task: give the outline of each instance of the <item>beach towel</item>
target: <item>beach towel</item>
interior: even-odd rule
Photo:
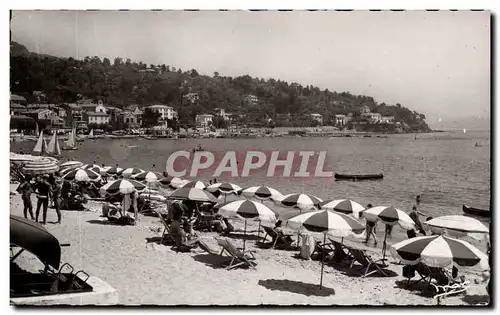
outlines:
[[[316,242],[312,236],[307,234],[302,236],[302,243],[300,251],[300,257],[304,259],[309,260],[311,259],[311,256],[314,251]]]

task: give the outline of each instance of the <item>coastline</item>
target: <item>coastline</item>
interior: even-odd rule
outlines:
[[[137,226],[121,226],[109,225],[99,217],[101,204],[97,202],[89,202],[90,211],[62,211],[63,219],[61,225],[47,224],[46,228],[62,242],[72,246],[62,248],[62,262],[68,262],[78,270],[82,269],[91,275],[101,278],[119,291],[120,304],[131,305],[262,305],[437,305],[434,299],[421,296],[418,292],[398,287],[397,283],[406,282],[402,275],[402,266],[391,264],[388,268],[394,276],[386,278],[375,275],[365,278],[337,267],[326,265],[323,277],[324,287],[335,290],[333,295],[318,290],[321,266],[320,261],[302,260],[294,257],[297,252],[258,248],[254,246],[257,227],[257,222],[248,221],[246,249],[256,250],[257,270],[239,269],[228,271],[221,267],[222,259],[197,249],[190,253],[176,253],[167,246],[155,243],[163,228],[157,217],[141,216]],[[466,297],[462,295],[448,297],[442,301],[442,305],[470,305],[471,301],[482,302],[481,298],[486,294],[485,283],[474,284],[475,279],[481,280],[479,275],[466,274],[467,280],[472,281]],[[27,252],[18,258],[21,267],[33,271],[41,269],[41,263]],[[22,204],[19,194],[10,195],[10,214],[22,215]],[[220,250],[215,239],[216,233],[197,232],[213,250]],[[242,244],[242,236],[240,232],[230,240],[238,246]],[[56,216],[54,209],[48,209],[48,222],[54,221]],[[238,231],[243,231],[243,222],[231,221]],[[369,254],[380,259],[380,249]],[[9,191],[14,192],[17,185],[11,183]]]

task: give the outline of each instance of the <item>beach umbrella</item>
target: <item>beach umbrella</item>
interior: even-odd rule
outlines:
[[[89,169],[73,169],[63,174],[62,179],[67,180],[74,180],[78,182],[80,182],[99,181],[101,178],[99,174]]]
[[[115,167],[105,167],[106,173],[110,175],[119,175],[123,170],[123,169],[117,166],[113,166]]]
[[[144,172],[137,174],[131,176],[132,179],[140,181],[153,182],[159,182],[163,177],[160,173],[152,171],[147,171],[149,172]]]
[[[206,184],[201,181],[186,181],[183,183],[181,183],[179,187],[182,188],[191,188],[204,189],[206,188]]]
[[[210,193],[206,191],[201,189],[195,188],[182,187],[173,192],[168,198],[176,200],[187,200],[201,202],[207,202],[216,203],[217,199]]]
[[[123,195],[132,193],[135,191],[141,192],[147,187],[138,181],[125,179],[119,179],[109,182],[103,186],[102,186],[100,190],[102,194],[114,195],[119,194],[123,194]]]
[[[392,206],[389,207],[385,206],[377,206],[365,210],[360,213],[360,215],[369,221],[380,221],[387,225],[400,225],[403,229],[408,230],[414,229],[415,223],[406,213],[401,210],[397,209]],[[383,246],[383,256],[382,260],[385,260],[387,232],[387,228],[385,231]]]
[[[352,217],[342,213],[335,212],[328,210],[320,210],[298,215],[288,220],[287,225],[292,228],[297,229],[303,228],[311,232],[322,233],[324,234],[324,239],[323,244],[326,244],[326,234],[339,237],[345,237],[363,232],[365,228],[362,224]],[[320,284],[320,289],[322,286],[323,273],[324,265],[324,259],[322,259],[321,277]]]
[[[210,185],[206,188],[207,191],[212,192],[217,192],[217,191],[223,194],[228,194],[232,193],[237,194],[243,190],[240,186],[231,183],[225,182],[223,183],[217,183]]]
[[[323,209],[332,210],[338,212],[340,212],[346,214],[352,214],[354,217],[359,218],[359,212],[360,212],[366,209],[360,204],[356,202],[349,199],[340,199],[338,200],[334,200],[321,202],[320,204],[320,208]]]
[[[440,234],[446,233],[451,236],[458,237],[470,236],[476,239],[481,239],[481,235],[487,239],[490,232],[489,228],[480,221],[471,217],[460,215],[450,215],[446,216],[443,216],[432,219],[423,223],[424,224],[430,227],[430,228],[433,233]]]
[[[254,197],[262,200],[278,198],[283,195],[278,191],[270,187],[266,186],[254,186],[244,189],[242,192],[243,195],[248,198]]]
[[[224,216],[229,217],[241,217],[244,219],[245,223],[244,233],[246,234],[247,219],[251,219],[251,218],[259,220],[259,227],[258,231],[260,232],[260,225],[261,221],[276,221],[276,215],[270,208],[263,204],[258,202],[247,200],[237,200],[220,205],[218,208],[219,209],[218,213]],[[243,247],[243,252],[245,249],[245,238],[244,240]]]
[[[144,170],[138,168],[132,167],[134,168],[129,168],[122,170],[120,174],[125,178],[130,178],[131,176],[139,174],[145,172]]]
[[[63,169],[70,169],[79,168],[83,166],[83,163],[79,161],[68,161],[59,165],[60,168]]]
[[[420,262],[430,267],[447,268],[453,265],[459,268],[474,268],[483,271],[489,270],[488,260],[488,256],[469,243],[465,241],[452,238],[442,235],[436,235],[432,236],[426,236],[416,237],[402,241],[391,246],[391,254],[404,263],[413,265]]]
[[[23,168],[23,172],[28,173],[33,175],[48,174],[58,172],[59,168],[56,161],[46,158],[40,158],[27,162]]]
[[[299,208],[300,211],[309,209],[318,208],[320,204],[323,200],[315,196],[299,193],[301,194],[291,194],[284,196],[280,201],[281,205],[288,207],[292,207]]]
[[[104,174],[105,174],[105,170],[103,168],[96,164],[86,164],[84,165],[83,165],[79,168],[86,170],[91,170],[101,175]]]
[[[167,176],[160,179],[159,182],[161,185],[169,187],[175,189],[180,188],[180,186],[184,181],[183,179],[176,177],[171,176]]]
[[[10,153],[10,162],[22,164],[24,164],[37,158],[39,158],[32,155],[24,154],[19,154],[11,152]]]

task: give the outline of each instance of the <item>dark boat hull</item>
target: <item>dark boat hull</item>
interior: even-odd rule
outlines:
[[[467,214],[472,215],[483,217],[490,217],[490,211],[488,210],[473,208],[468,206],[464,204],[463,207],[463,212]]]
[[[359,175],[339,174],[335,173],[334,177],[335,177],[336,180],[351,180],[355,181],[360,180],[378,180],[383,179],[383,174],[371,174]]]

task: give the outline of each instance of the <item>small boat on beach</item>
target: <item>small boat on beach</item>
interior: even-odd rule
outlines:
[[[47,149],[48,146],[44,137],[43,136],[43,131],[40,131],[39,137],[37,142],[33,150],[33,152],[38,153],[41,155],[45,153],[46,153]]]
[[[77,150],[78,148],[76,144],[76,130],[73,128],[70,135],[65,143],[66,146],[61,149],[63,150]]]
[[[481,209],[470,207],[464,204],[462,208],[464,213],[471,215],[483,217],[491,217],[490,212],[489,210]]]
[[[61,152],[58,140],[57,139],[57,134],[55,131],[51,140],[48,145],[46,152],[48,154],[59,156],[61,155]]]
[[[378,174],[361,174],[357,175],[353,174],[341,174],[335,173],[334,176],[336,180],[351,180],[355,181],[362,180],[376,180],[383,179],[383,175],[382,173]]]

